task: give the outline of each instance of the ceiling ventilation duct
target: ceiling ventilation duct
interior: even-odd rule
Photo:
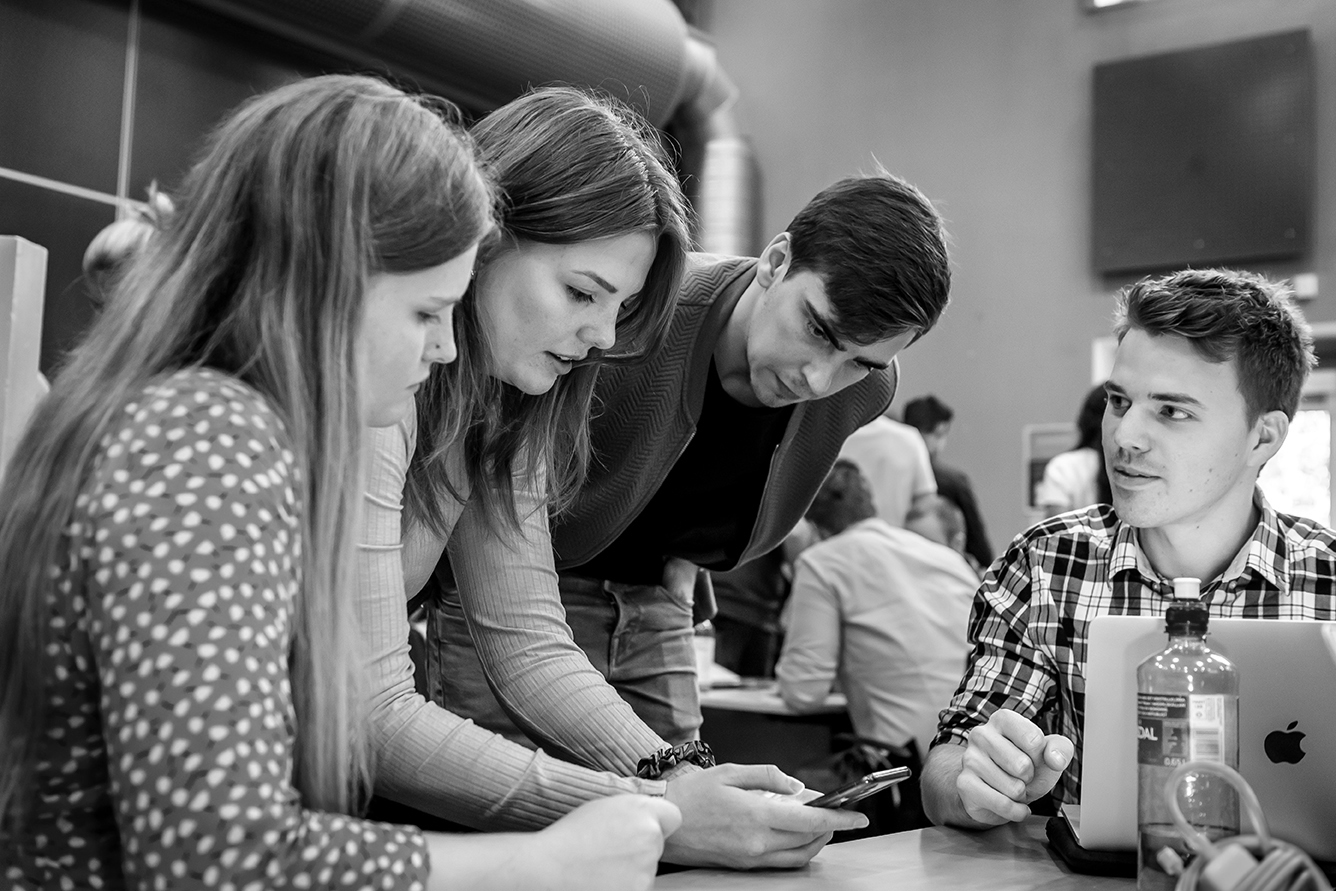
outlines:
[[[698,220],[696,239],[700,251],[726,255],[753,256],[760,250],[759,211],[759,174],[751,141],[739,129],[734,112],[739,92],[718,63],[713,47],[693,33],[687,40],[687,69],[691,76],[687,93],[689,97],[677,113],[684,139],[694,144],[683,147],[685,157],[696,157],[699,179],[692,197]]]
[[[479,111],[490,110],[534,85],[557,82],[595,86],[637,106],[655,125],[662,125],[685,98],[687,25],[671,0],[339,0],[193,0],[196,4],[352,59],[381,62],[418,79],[423,86]]]
[[[592,86],[629,103],[660,128],[676,113],[701,146],[684,146],[684,156],[701,155],[700,182],[695,197],[701,224],[697,237],[702,248],[716,252],[746,254],[755,250],[755,166],[750,146],[731,119],[736,90],[718,66],[713,48],[692,34],[672,0],[190,0],[195,4],[283,37],[372,68],[387,66],[431,90],[479,113],[498,107],[536,84],[559,83]]]

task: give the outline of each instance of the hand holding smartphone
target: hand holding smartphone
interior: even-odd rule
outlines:
[[[874,772],[831,792],[806,802],[806,806],[833,808],[843,808],[891,787],[910,778],[912,773],[908,767],[897,767],[891,769]]]

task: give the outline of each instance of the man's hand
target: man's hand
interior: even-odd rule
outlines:
[[[1059,735],[1046,735],[1032,722],[1013,711],[1001,709],[992,715],[988,723],[971,731],[956,786],[966,813],[974,820],[992,825],[1023,820],[1031,814],[1028,804],[1050,791],[1073,758],[1074,748],[1072,741]]]
[[[737,868],[796,868],[805,865],[827,843],[834,831],[866,827],[868,819],[861,813],[803,806],[801,802],[816,797],[817,793],[803,790],[802,785],[773,766],[724,764],[707,770],[689,772],[668,780],[666,798],[682,810],[683,826],[666,841],[663,859],[677,864]],[[758,792],[770,792],[793,797],[780,800]]]
[[[966,746],[938,746],[931,754],[925,770],[925,805],[936,822],[978,828],[1023,820],[1030,815],[1029,803],[1049,792],[1073,758],[1074,746],[1070,739],[1057,735],[1044,735],[1039,726],[1013,711],[1000,708],[987,723],[972,729]]]

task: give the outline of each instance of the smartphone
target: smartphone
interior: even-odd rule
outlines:
[[[845,786],[807,802],[807,806],[830,808],[842,808],[889,788],[911,777],[912,773],[908,767],[897,767],[891,769],[873,772]]]

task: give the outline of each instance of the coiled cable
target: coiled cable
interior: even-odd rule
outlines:
[[[1332,886],[1322,871],[1307,854],[1294,845],[1273,838],[1259,801],[1246,780],[1234,769],[1216,762],[1193,761],[1179,766],[1167,778],[1164,791],[1172,819],[1188,846],[1197,854],[1178,876],[1176,891],[1326,891],[1332,891]],[[1178,801],[1177,787],[1189,774],[1213,774],[1226,780],[1239,793],[1256,833],[1212,840],[1186,821]]]

